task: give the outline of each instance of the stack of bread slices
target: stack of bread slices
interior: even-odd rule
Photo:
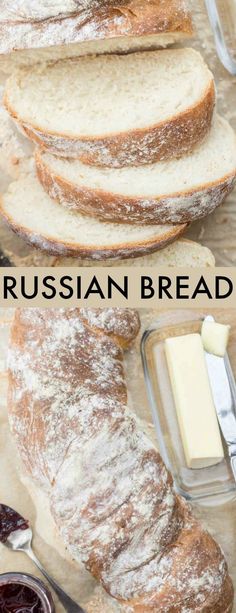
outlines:
[[[105,53],[97,36],[92,46],[97,55],[85,55],[36,64],[15,69],[7,82],[4,99],[7,110],[20,129],[36,146],[34,156],[34,170],[11,184],[1,203],[2,215],[15,231],[37,247],[58,255],[81,257],[91,261],[134,258],[153,253],[179,238],[190,223],[209,214],[223,201],[234,185],[236,177],[236,141],[234,133],[229,124],[215,113],[215,90],[214,79],[199,53],[190,48],[144,50],[131,53]],[[112,1],[104,3],[97,1],[86,4],[80,15],[93,4],[93,17],[101,11],[101,5],[107,5],[104,10],[111,11]],[[119,1],[121,14],[127,14],[135,3]],[[164,0],[158,4],[162,8],[162,23],[166,6],[167,15],[173,1]],[[154,2],[145,4],[149,7],[158,5]],[[175,0],[174,6],[184,4]],[[77,42],[75,56],[79,55]]]

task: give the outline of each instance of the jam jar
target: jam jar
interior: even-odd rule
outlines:
[[[25,613],[55,613],[55,608],[51,594],[47,587],[39,579],[28,574],[12,572],[0,575],[0,609],[1,613],[22,613],[22,611]]]

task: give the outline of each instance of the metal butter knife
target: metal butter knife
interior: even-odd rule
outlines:
[[[228,448],[233,474],[236,482],[236,417],[235,413],[236,399],[236,385],[229,359],[227,353],[225,358],[218,357],[205,351],[206,362],[213,398],[219,423],[222,433]],[[214,321],[213,317],[210,316],[206,317],[206,321]]]

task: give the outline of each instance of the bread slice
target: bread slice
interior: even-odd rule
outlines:
[[[210,129],[215,99],[215,93],[213,77],[199,53],[191,49],[179,49],[129,54],[125,56],[111,55],[81,58],[77,60],[69,60],[48,66],[40,66],[33,69],[22,69],[11,76],[7,82],[5,97],[5,105],[12,116],[29,137],[53,153],[63,156],[78,158],[89,164],[96,164],[100,166],[119,167],[144,164],[180,156],[192,150],[193,146],[202,141]]]
[[[77,0],[59,0],[39,2],[35,0],[16,0],[12,3],[6,0],[0,16],[0,41],[1,67],[9,71],[14,63],[31,65],[37,62],[97,53],[125,52],[139,49],[156,48],[184,40],[193,34],[191,17],[186,5],[186,0]]]
[[[0,170],[12,180],[18,178],[21,172],[27,172],[29,165],[32,166],[33,144],[22,135],[20,134],[18,129],[12,121],[5,109],[1,104],[1,99],[0,102],[0,144],[1,142],[0,151]]]
[[[85,165],[79,161],[58,158],[49,153],[41,151],[36,151],[36,165],[39,179],[48,194],[66,207],[105,221],[113,221],[121,223],[153,224],[164,223],[188,223],[210,214],[225,198],[232,189],[236,180],[236,135],[227,121],[217,116],[208,137],[193,153],[179,159],[145,166],[116,169],[107,169]]]
[[[50,253],[101,260],[134,257],[154,252],[177,239],[185,231],[186,225],[169,226],[165,225],[140,226],[106,223],[91,219],[63,208],[50,198],[45,192],[40,184],[34,176],[28,175],[11,184],[8,191],[2,198],[0,211],[13,230],[31,243]]]
[[[158,267],[162,266],[165,267],[206,268],[215,266],[215,259],[213,253],[206,247],[198,243],[191,240],[181,238],[157,252],[130,260],[131,259],[124,259],[120,261],[107,260],[104,265],[108,267],[120,266],[124,267],[139,267]],[[69,258],[62,260],[60,257],[54,265],[63,266],[94,267],[101,266],[101,263],[95,261],[83,260],[76,261]]]

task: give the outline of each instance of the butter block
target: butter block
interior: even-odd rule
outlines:
[[[219,357],[224,357],[226,352],[229,338],[230,326],[222,324],[212,321],[204,321],[202,325],[201,335],[204,348],[207,352],[215,355]]]
[[[168,368],[182,441],[188,468],[196,469],[212,466],[222,461],[224,454],[218,422],[209,381],[202,340],[200,334],[191,334],[182,336],[169,338],[165,340],[165,350]]]

